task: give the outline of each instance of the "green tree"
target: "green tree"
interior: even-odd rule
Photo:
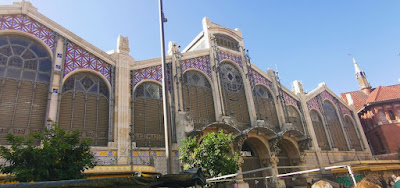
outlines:
[[[181,140],[182,144],[179,149],[180,157],[180,161],[184,163],[184,170],[188,169],[202,167],[205,173],[206,178],[216,177],[229,174],[236,173],[240,166],[238,161],[239,159],[239,152],[233,152],[231,146],[234,138],[233,138],[232,134],[225,134],[222,130],[217,133],[208,133],[206,137],[199,143],[198,143],[196,138],[189,138]]]
[[[94,156],[90,151],[90,139],[79,139],[79,129],[71,133],[63,129],[58,128],[57,124],[55,124],[44,130],[43,133],[34,133],[25,138],[21,136],[15,136],[11,134],[7,134],[7,140],[11,146],[0,146],[0,155],[6,162],[0,166],[0,171],[5,174],[12,174],[8,179],[22,182],[37,181],[51,181],[83,178],[82,172],[86,169],[93,168],[96,164]]]

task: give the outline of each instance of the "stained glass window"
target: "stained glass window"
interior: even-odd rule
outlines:
[[[333,144],[332,142],[334,148],[338,148],[339,150],[344,151],[348,150],[344,133],[338,116],[336,110],[330,102],[324,100],[323,104],[323,108],[327,122],[327,127],[332,138],[333,142]]]
[[[0,144],[6,144],[5,135],[9,133],[25,136],[31,132],[41,132],[45,124],[45,120],[47,104],[47,98],[49,91],[49,84],[51,73],[52,61],[48,50],[39,43],[32,39],[21,35],[1,35],[0,38],[0,123]],[[42,66],[37,66],[40,61]],[[45,69],[40,67],[48,67]]]
[[[104,81],[96,75],[86,72],[82,72],[71,76],[64,82],[60,106],[59,123],[60,128],[66,129],[71,131],[76,129],[80,130],[82,138],[88,138],[92,139],[92,145],[99,146],[107,146],[108,141],[109,123],[109,101],[108,88]]]
[[[268,89],[263,86],[257,85],[255,88],[255,93],[256,95],[254,99],[254,103],[256,110],[257,119],[264,120],[270,128],[275,129],[277,130],[279,127],[279,123],[277,115],[276,110],[274,99],[270,92],[269,93]]]

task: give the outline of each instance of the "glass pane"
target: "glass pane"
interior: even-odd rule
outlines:
[[[50,78],[51,77],[47,74],[39,73],[37,81],[38,80],[40,82],[49,82]]]
[[[28,46],[30,43],[32,41],[24,37],[20,36],[12,35],[10,38],[10,43],[13,44],[19,44],[23,46]]]
[[[22,58],[27,59],[31,59],[36,58],[36,56],[31,50],[27,49],[26,50],[22,55]]]
[[[8,44],[8,40],[4,37],[6,36],[2,36],[1,38],[0,36],[0,46],[2,46]]]
[[[7,71],[7,76],[5,77],[11,78],[20,79],[21,69],[12,68],[8,68]]]
[[[5,72],[5,67],[1,66],[0,67],[0,78],[2,78],[4,76]]]
[[[8,66],[11,66],[21,68],[23,64],[23,59],[21,57],[17,56],[14,56],[10,57],[8,62]]]
[[[94,84],[90,89],[88,92],[95,93],[97,93],[98,88],[97,90],[98,87],[98,84]]]
[[[6,65],[7,63],[8,58],[5,56],[0,54],[0,65]]]
[[[31,50],[39,57],[47,57],[48,55],[48,53],[47,50],[40,44],[35,43],[37,44],[32,44],[30,47]]]
[[[11,47],[9,46],[5,46],[1,48],[0,49],[0,53],[7,56],[7,57],[12,55]]]
[[[30,71],[25,70],[23,73],[23,77],[21,77],[25,80],[28,80],[35,81],[36,76],[36,72]]]
[[[45,72],[49,72],[51,68],[52,63],[50,59],[48,58],[44,59],[39,60],[39,71]]]
[[[37,66],[38,62],[37,60],[26,60],[24,64],[24,69],[36,70],[35,71],[37,70]]]
[[[16,55],[20,55],[24,52],[25,48],[21,46],[19,46],[13,45],[12,48],[15,56]]]

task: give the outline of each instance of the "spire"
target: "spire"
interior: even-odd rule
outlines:
[[[361,72],[361,70],[356,61],[354,57],[353,60],[355,71],[356,73]]]
[[[361,91],[368,95],[371,91],[371,87],[367,80],[365,72],[361,70],[358,64],[354,58],[353,57],[353,61],[355,70],[356,79],[357,79],[359,83],[359,87]]]

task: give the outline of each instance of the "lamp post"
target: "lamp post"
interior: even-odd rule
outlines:
[[[162,75],[162,83],[163,109],[164,121],[165,143],[165,150],[167,166],[167,173],[170,174],[172,173],[172,158],[171,153],[172,155],[171,138],[172,137],[167,106],[168,99],[167,86],[166,72],[165,51],[164,30],[164,24],[167,20],[164,16],[162,5],[162,0],[159,0],[159,11],[160,31],[161,53]]]

